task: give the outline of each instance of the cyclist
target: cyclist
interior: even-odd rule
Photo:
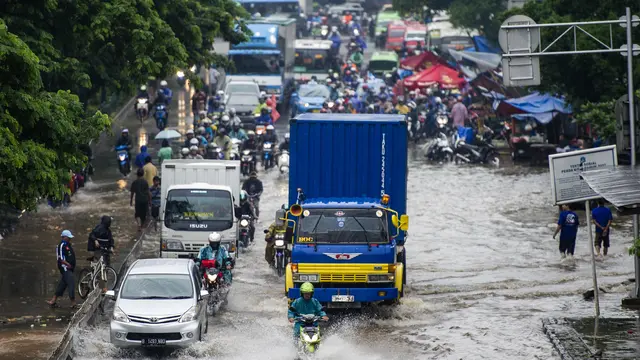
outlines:
[[[97,260],[103,255],[101,249],[106,249],[114,253],[114,241],[111,229],[110,229],[112,218],[106,215],[101,217],[101,223],[96,226],[91,232],[88,239],[88,245],[87,250],[90,252],[94,252],[94,259]],[[104,260],[106,265],[110,265],[110,261],[109,254],[105,254]]]

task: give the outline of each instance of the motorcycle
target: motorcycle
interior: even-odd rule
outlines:
[[[119,170],[122,175],[126,177],[130,172],[130,161],[129,157],[128,146],[126,145],[120,145],[115,148],[115,149],[117,153],[117,157],[119,166]]]
[[[214,315],[218,308],[218,305],[221,304],[224,299],[230,285],[226,283],[223,272],[216,267],[216,260],[202,260],[200,263],[200,267],[203,271],[203,288],[207,290],[210,294],[207,303],[207,315]],[[231,271],[234,266],[233,258],[226,258],[223,265],[226,270]]]
[[[254,156],[253,152],[251,150],[247,149],[242,151],[241,164],[241,172],[243,176],[249,176],[252,171],[255,171],[256,167]]]
[[[288,309],[295,314],[294,320],[301,324],[299,344],[298,344],[302,352],[306,354],[311,354],[316,352],[319,348],[321,339],[320,334],[320,329],[318,323],[321,319],[321,317],[311,314],[299,314],[293,306]]]
[[[272,168],[274,166],[273,153],[273,144],[270,142],[266,142],[264,143],[263,144],[263,151],[262,160],[263,166],[265,170]]]
[[[232,138],[232,149],[230,153],[230,159],[228,160],[241,160],[240,151],[240,146],[242,143],[242,141],[238,139],[234,138]]]
[[[216,160],[225,160],[225,153],[222,147],[216,147],[211,153],[211,157],[209,158]]]
[[[274,241],[275,257],[275,265],[277,274],[280,278],[284,275],[286,266],[288,262],[289,256],[289,250],[287,245],[285,242],[285,233],[276,233]]]
[[[326,40],[329,34],[329,29],[328,25],[322,25],[320,29],[320,37],[322,40]]]
[[[289,171],[289,167],[290,159],[289,152],[285,150],[283,150],[280,154],[278,158],[278,163],[280,172],[283,174]]]
[[[454,134],[454,160],[456,164],[461,162],[468,163],[474,163],[491,164],[498,167],[500,162],[498,151],[491,143],[491,139],[493,132],[489,130],[484,135],[483,143],[479,145],[471,145],[466,143],[458,134]]]
[[[260,125],[256,125],[255,132],[256,136],[256,140],[259,142],[261,142],[262,138],[266,131],[266,126],[261,124]]]
[[[427,148],[425,155],[427,158],[429,160],[437,162],[447,162],[452,161],[454,157],[454,153],[450,145],[449,140],[444,133],[440,132],[438,138],[435,139],[428,143]]]
[[[142,98],[142,97],[137,99],[136,109],[136,113],[141,123],[142,122],[148,117],[149,106],[147,98]]]
[[[253,223],[252,225],[253,220],[251,216],[247,215],[242,215],[242,216],[239,222],[239,240],[237,245],[238,247],[246,250],[249,246],[253,239],[253,232],[252,234]]]
[[[165,129],[168,115],[166,108],[166,106],[162,104],[157,104],[156,107],[154,117],[156,121],[157,128],[161,131]]]

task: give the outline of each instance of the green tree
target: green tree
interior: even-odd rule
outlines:
[[[68,91],[48,92],[44,90],[40,73],[41,65],[38,58],[19,37],[9,32],[4,22],[0,20],[0,123],[0,197],[2,201],[21,209],[31,209],[35,207],[37,198],[54,194],[63,195],[64,185],[69,179],[69,170],[77,167],[86,161],[86,157],[77,149],[77,144],[86,143],[93,139],[97,139],[102,132],[110,128],[110,121],[108,116],[99,112],[87,117],[78,97]]]
[[[626,59],[618,54],[595,54],[591,55],[565,55],[540,57],[542,82],[540,89],[544,91],[564,93],[572,103],[579,105],[588,101],[593,103],[604,102],[617,98],[626,93],[627,89],[626,81],[627,75]],[[528,1],[522,9],[513,9],[500,15],[501,22],[509,16],[519,14],[527,15],[538,23],[553,23],[618,19],[624,13],[627,6],[632,7],[632,14],[638,14],[640,10],[640,3],[623,0],[607,0],[595,2],[577,2],[569,0]],[[609,26],[581,26],[604,43],[609,44]],[[563,28],[544,28],[541,33],[543,49],[567,29]],[[578,29],[577,44],[578,49],[597,49],[602,46]],[[573,31],[572,30],[547,51],[573,50]],[[619,26],[613,25],[613,46],[618,47],[627,42],[625,30]],[[635,60],[634,83],[637,84],[640,79],[640,63]],[[633,39],[640,39],[640,26],[633,29]]]
[[[467,1],[469,0],[454,0],[449,7],[450,20],[453,25],[460,28],[475,29],[481,30],[484,35],[492,41],[497,42],[498,34],[501,23],[499,20],[499,15],[506,10],[505,1],[501,0]]]
[[[588,102],[583,104],[577,113],[576,118],[577,122],[582,125],[590,125],[595,133],[596,134],[603,139],[609,139],[615,136],[616,130],[615,105],[615,101],[607,101],[605,102],[596,103]]]

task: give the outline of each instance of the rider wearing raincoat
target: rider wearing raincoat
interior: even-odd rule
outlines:
[[[314,314],[314,315],[322,317],[323,322],[328,320],[327,314],[323,311],[320,303],[317,299],[313,298],[314,287],[310,282],[305,282],[300,287],[300,292],[302,296],[291,303],[290,307],[295,308],[297,312],[297,314],[290,309],[288,311],[288,319],[290,323],[294,324],[294,341],[298,341],[300,336],[301,324],[295,321],[296,315]]]
[[[230,257],[227,249],[223,246],[221,246],[222,235],[216,232],[212,232],[209,236],[209,244],[201,248],[198,255],[198,261],[207,260],[216,260],[216,267],[223,272],[223,277],[226,283],[230,285],[232,282],[232,276],[231,271],[223,267],[226,259]]]

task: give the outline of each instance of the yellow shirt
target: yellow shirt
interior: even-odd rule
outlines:
[[[395,109],[397,110],[399,114],[404,115],[408,114],[409,113],[409,109],[408,106],[404,105],[396,105]]]
[[[143,168],[144,174],[144,178],[148,183],[150,187],[153,186],[153,178],[158,175],[157,174],[157,168],[151,163],[147,163]]]

